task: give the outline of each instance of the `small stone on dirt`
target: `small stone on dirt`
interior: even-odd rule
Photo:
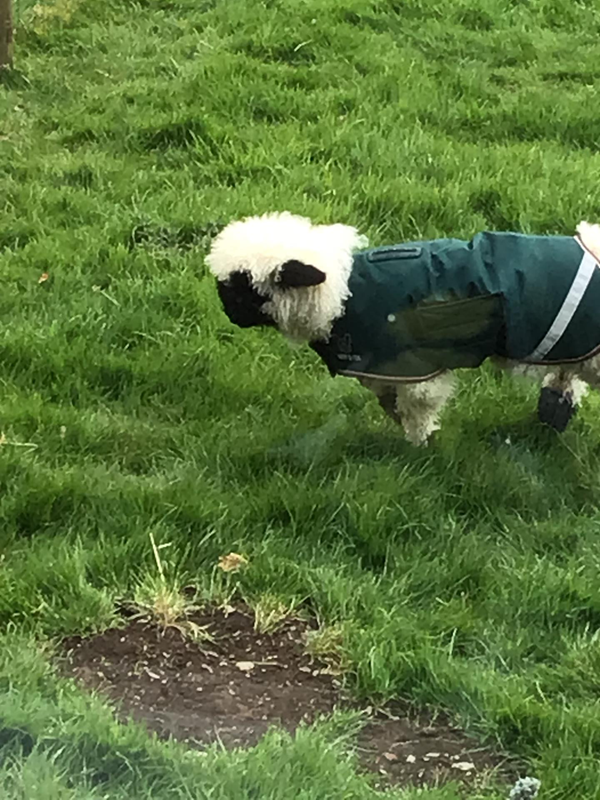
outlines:
[[[452,768],[465,772],[471,771],[475,769],[475,765],[471,762],[459,762],[453,763]]]

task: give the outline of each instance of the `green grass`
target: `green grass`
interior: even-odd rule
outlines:
[[[448,410],[439,443],[425,451],[414,450],[382,415],[370,395],[348,380],[332,380],[310,351],[290,348],[275,332],[236,331],[222,314],[202,258],[218,225],[243,214],[282,209],[356,225],[376,243],[440,235],[469,236],[484,227],[570,234],[580,218],[600,219],[599,12],[595,3],[569,0],[346,0],[203,0],[56,0],[49,13],[17,1],[16,71],[0,87],[0,425],[7,441],[0,448],[0,792],[6,798],[261,798],[371,798],[377,794],[355,770],[348,740],[356,720],[344,717],[301,732],[295,741],[275,732],[251,752],[194,754],[117,724],[98,699],[88,700],[49,667],[52,642],[62,635],[100,630],[114,620],[116,602],[132,599],[155,569],[149,531],[160,545],[169,581],[197,586],[200,597],[223,597],[233,590],[252,603],[273,595],[285,604],[302,603],[326,625],[341,625],[352,692],[378,702],[400,697],[446,709],[470,730],[524,758],[543,783],[542,800],[600,797],[600,510],[599,401],[592,397],[562,439],[534,424],[536,389],[484,372],[462,376],[459,400]],[[247,555],[249,567],[227,580],[214,569],[219,556],[231,550]],[[454,787],[420,793],[429,800],[454,799]],[[471,797],[502,798],[491,790]]]

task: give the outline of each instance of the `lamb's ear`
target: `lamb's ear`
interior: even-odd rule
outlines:
[[[289,260],[283,264],[277,276],[277,283],[285,288],[289,288],[310,287],[322,284],[326,279],[326,274],[314,266],[295,260]]]

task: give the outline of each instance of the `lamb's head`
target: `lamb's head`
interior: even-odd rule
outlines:
[[[276,325],[276,315],[272,303],[274,296],[278,290],[282,292],[287,290],[319,285],[325,281],[327,275],[310,265],[294,260],[289,260],[277,268],[267,286],[263,285],[261,291],[254,282],[252,273],[247,270],[235,270],[230,273],[228,278],[217,280],[217,288],[224,310],[231,322],[241,327],[270,326]]]
[[[206,261],[217,280],[218,292],[225,312],[232,322],[241,327],[276,325],[282,332],[294,338],[312,339],[327,335],[334,320],[341,315],[348,292],[348,279],[352,266],[352,252],[364,242],[354,228],[342,225],[314,225],[307,219],[286,213],[249,218],[231,223],[216,237]]]

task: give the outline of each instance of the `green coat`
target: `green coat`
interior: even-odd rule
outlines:
[[[351,294],[342,317],[335,322],[328,340],[311,344],[335,374],[409,381],[425,380],[443,370],[479,366],[487,357],[496,356],[536,363],[574,362],[590,356],[600,345],[600,269],[588,254],[588,273],[581,299],[570,321],[553,346],[540,349],[573,286],[586,252],[574,237],[483,232],[470,241],[443,239],[378,248],[355,253],[349,284]]]

